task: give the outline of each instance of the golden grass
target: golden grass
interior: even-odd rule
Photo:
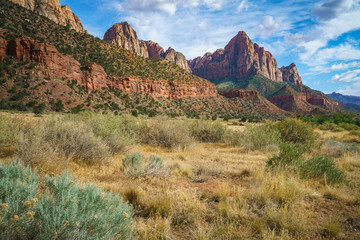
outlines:
[[[170,170],[168,176],[148,176],[134,179],[129,177],[121,170],[123,154],[113,155],[104,165],[89,165],[79,162],[70,161],[62,164],[37,164],[41,174],[57,175],[64,171],[68,171],[81,182],[91,181],[106,190],[120,194],[133,205],[135,212],[135,225],[137,237],[141,239],[302,239],[320,239],[326,237],[338,237],[344,234],[348,238],[358,239],[360,233],[348,231],[342,226],[347,217],[358,218],[360,211],[360,159],[358,154],[348,154],[334,158],[340,168],[344,170],[350,179],[353,186],[340,185],[335,187],[323,185],[314,180],[302,180],[297,176],[286,171],[280,172],[269,171],[264,164],[272,153],[257,151],[246,151],[242,148],[229,146],[223,143],[194,143],[184,150],[144,145],[134,145],[128,153],[142,152],[146,157],[154,153],[163,158],[165,166]],[[332,138],[340,140],[347,134],[342,132],[319,131],[321,141]],[[29,116],[26,121],[33,123],[40,119]],[[9,161],[9,156],[1,161]],[[234,127],[242,131],[243,127]]]

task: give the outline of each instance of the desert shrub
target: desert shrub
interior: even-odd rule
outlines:
[[[194,120],[190,125],[190,131],[192,136],[197,140],[201,142],[217,142],[221,141],[224,135],[227,127],[220,122],[212,122],[204,120]]]
[[[88,122],[92,127],[94,134],[101,137],[109,147],[112,153],[115,153],[123,151],[130,145],[136,143],[140,141],[140,136],[142,131],[145,127],[145,123],[137,118],[129,115],[116,116],[108,115],[96,115]]]
[[[272,151],[277,149],[281,141],[280,138],[280,132],[270,126],[266,125],[265,125],[263,126],[248,127],[242,134],[242,138],[240,138],[240,146],[244,146],[248,149],[253,150]]]
[[[336,142],[333,138],[329,138],[331,139],[326,140],[324,146],[325,146],[326,154],[330,156],[340,156],[348,152],[360,152],[360,150],[357,144],[355,143],[344,143],[337,141]]]
[[[53,119],[38,124],[23,134],[18,141],[18,147],[17,156],[22,160],[29,163],[34,163],[46,160],[51,160],[55,158],[81,160],[90,164],[101,163],[109,156],[109,152],[108,148],[101,138],[95,136],[90,127],[81,122],[75,122],[60,120],[53,120]]]
[[[288,118],[285,119],[273,125],[279,131],[281,135],[281,139],[285,142],[297,143],[306,145],[310,147],[314,144],[315,140],[315,133],[313,128],[310,123],[308,123],[298,119]]]
[[[242,139],[244,136],[244,134],[243,133],[239,131],[235,131],[230,129],[227,129],[224,135],[223,140],[225,143],[231,146],[239,146],[241,143]]]
[[[140,153],[126,155],[126,157],[122,158],[123,168],[124,171],[129,175],[134,177],[138,177],[146,175],[164,175],[167,171],[165,167],[164,166],[162,158],[156,155],[152,155],[148,158],[144,156],[139,152]]]
[[[148,127],[143,131],[142,140],[145,143],[155,146],[160,146],[169,148],[182,149],[189,147],[193,140],[190,134],[189,128],[185,122],[181,122],[177,121],[169,120],[163,117],[159,117],[154,119],[148,123]]]
[[[43,113],[46,109],[46,104],[44,103],[40,103],[40,104],[33,106],[33,113],[37,115]]]
[[[12,162],[7,166],[0,164],[0,239],[101,239],[131,239],[133,234],[132,209],[128,204],[124,204],[120,196],[104,192],[98,188],[89,184],[86,184],[80,187],[73,178],[67,175],[63,175],[58,177],[49,177],[39,178],[36,171],[18,162]]]
[[[301,165],[300,169],[300,173],[303,178],[312,178],[325,179],[326,184],[327,183],[334,184],[343,182],[345,180],[345,176],[344,172],[337,168],[334,162],[328,157],[321,156],[317,156],[308,160]]]
[[[280,146],[280,151],[279,155],[274,156],[270,158],[269,159],[266,164],[269,167],[274,168],[278,167],[282,168],[286,167],[295,169],[301,165],[304,160],[303,155],[306,152],[307,148],[303,145],[292,143],[281,143]]]
[[[332,129],[336,128],[337,125],[333,123],[325,122],[317,127],[322,130],[334,130]]]
[[[360,137],[360,130],[352,130],[352,132],[351,130],[349,134],[351,135]]]
[[[349,131],[353,131],[360,130],[360,127],[354,124],[348,123],[347,123],[343,122],[345,123],[340,123],[339,126],[340,127],[344,129]]]

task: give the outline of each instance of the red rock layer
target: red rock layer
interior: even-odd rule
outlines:
[[[280,70],[282,73],[283,77],[283,81],[297,85],[302,85],[302,81],[297,69],[295,63],[293,63],[286,67],[284,66],[280,68]]]
[[[82,24],[80,20],[72,11],[67,5],[61,6],[59,0],[10,0],[13,2],[19,4],[19,5],[46,17],[61,25],[65,26],[70,25],[72,29],[74,29],[80,32],[85,32]]]
[[[59,78],[63,77],[72,80],[76,80],[78,84],[84,85],[87,89],[91,91],[103,88],[115,88],[123,90],[130,93],[145,93],[154,97],[177,98],[182,98],[191,97],[195,98],[202,97],[214,97],[218,95],[214,84],[207,81],[189,82],[184,83],[175,81],[159,80],[158,81],[133,78],[109,77],[101,66],[97,64],[93,64],[82,68],[79,62],[71,56],[65,56],[58,52],[56,48],[50,44],[29,40],[19,40],[21,39],[7,41],[0,38],[0,59],[2,60],[8,55],[12,56],[22,61],[28,60],[36,62],[46,67],[44,75],[51,75]]]

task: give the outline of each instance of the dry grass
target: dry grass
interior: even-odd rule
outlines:
[[[333,157],[337,164],[351,180],[351,186],[344,185],[330,186],[321,184],[316,180],[304,180],[292,173],[285,171],[279,172],[266,170],[265,164],[272,153],[257,150],[253,151],[223,143],[199,143],[192,140],[189,148],[182,148],[139,144],[128,150],[128,154],[140,152],[147,157],[154,153],[162,157],[169,172],[166,176],[145,176],[137,178],[129,178],[125,172],[121,170],[123,154],[117,154],[108,158],[108,165],[90,165],[79,162],[71,161],[65,166],[55,167],[39,164],[41,174],[60,174],[65,169],[82,182],[91,181],[109,191],[119,193],[134,206],[135,213],[136,231],[138,239],[307,239],[322,239],[327,237],[360,238],[360,233],[345,226],[348,218],[359,219],[360,203],[360,170],[359,155],[354,153]],[[321,142],[332,137],[340,142],[346,133],[321,131]],[[319,153],[315,151],[309,155]],[[38,121],[37,118],[29,121]],[[242,131],[245,127],[239,127]]]

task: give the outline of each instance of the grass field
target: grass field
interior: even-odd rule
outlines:
[[[45,115],[41,117],[35,117],[31,114],[17,114],[1,113],[2,139],[7,139],[1,146],[2,156],[1,161],[6,164],[16,159],[27,159],[26,163],[39,169],[38,175],[57,176],[64,172],[68,172],[81,183],[91,182],[108,192],[121,195],[125,201],[130,203],[134,211],[133,223],[135,237],[142,239],[360,239],[360,167],[359,136],[349,135],[348,131],[334,132],[315,129],[315,139],[312,146],[304,155],[304,159],[311,159],[316,156],[330,157],[336,169],[346,174],[344,180],[333,185],[330,181],[330,172],[311,178],[303,177],[302,171],[294,170],[292,165],[272,169],[267,166],[268,159],[279,153],[279,145],[269,148],[249,147],[248,141],[255,141],[246,134],[251,124],[255,128],[265,124],[253,124],[245,123],[246,126],[237,126],[222,122],[199,122],[194,125],[195,120],[158,118],[154,119],[140,119],[132,118],[118,122],[111,117],[91,114],[75,115]],[[59,122],[61,126],[78,128],[88,126],[85,131],[94,131],[93,142],[81,144],[82,150],[71,150],[60,141],[54,142],[57,147],[38,149],[42,142],[34,147],[34,140],[30,139],[32,129],[43,129],[43,136],[59,136],[47,134],[46,121]],[[124,159],[139,152],[148,158],[154,153],[164,161],[154,167],[144,166],[140,175],[134,175],[124,164]],[[110,130],[123,127],[118,136],[109,137],[103,127],[101,131],[94,127],[96,122],[104,124],[110,118],[112,123],[106,125]],[[82,152],[86,145],[95,150],[100,136],[103,140],[102,144],[108,149],[109,154],[93,151],[93,155],[86,155]],[[112,144],[117,141],[125,146],[116,151],[109,145],[110,139]],[[5,129],[11,125],[11,134],[18,132],[18,135],[6,136]],[[73,138],[77,141],[90,137],[78,137],[86,132],[80,132]],[[174,139],[172,135],[181,134],[174,129],[180,129],[184,135],[180,138]],[[132,131],[134,133],[118,141],[119,136]],[[33,160],[43,151],[48,151],[39,159]],[[161,142],[171,142],[170,147],[165,147]],[[109,128],[114,121],[118,124],[115,128]],[[207,126],[205,130],[198,130],[198,126]],[[159,137],[149,140],[152,133]],[[29,157],[30,148],[34,157]],[[124,128],[124,124],[134,124]],[[189,137],[184,134],[189,129]],[[217,130],[209,132],[213,128]]]

